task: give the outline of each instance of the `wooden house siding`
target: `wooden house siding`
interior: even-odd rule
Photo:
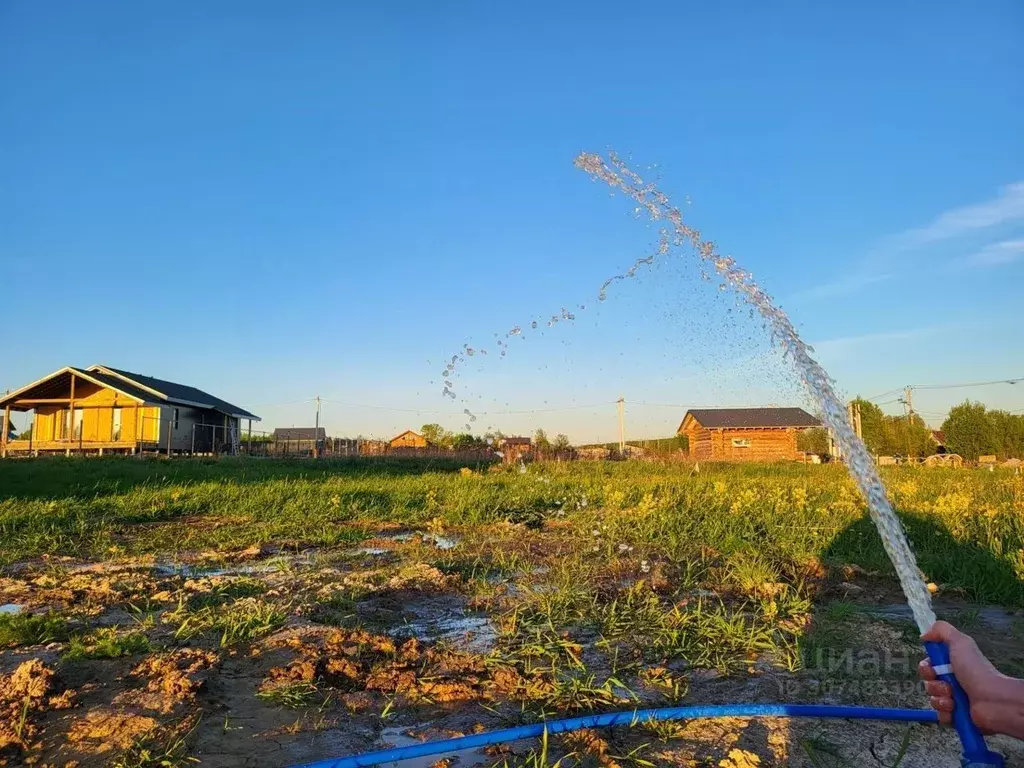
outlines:
[[[114,408],[121,408],[120,441],[157,442],[160,434],[159,421],[159,407],[141,405],[136,401],[112,390],[104,388],[80,379],[76,384],[76,396],[73,409],[82,411],[81,442],[113,442]],[[68,408],[59,405],[37,407],[35,415],[32,437],[37,441],[71,439],[74,419],[69,422]]]
[[[802,456],[797,447],[797,438],[800,432],[818,422],[815,418],[801,409],[791,408],[752,408],[748,409],[699,409],[688,411],[678,431],[689,438],[689,455],[696,460],[709,461],[777,461],[798,459]]]
[[[411,431],[407,431],[397,436],[390,441],[390,448],[426,448],[428,444],[426,438],[419,434]]]
[[[790,428],[740,429],[709,429],[698,427],[687,431],[690,443],[690,454],[695,460],[712,461],[767,461],[794,460],[800,457],[797,447],[797,430]]]

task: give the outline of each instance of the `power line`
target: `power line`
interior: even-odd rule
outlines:
[[[1017,377],[1015,378],[1003,379],[990,381],[955,384],[936,384],[914,385],[908,385],[914,389],[943,389],[964,388],[1002,384],[1008,384],[1013,385],[1024,381],[1024,377]]]
[[[944,389],[967,388],[982,386],[987,386],[1001,384],[1008,384],[1013,385],[1024,381],[1024,377],[1016,377],[989,381],[960,383],[956,384],[915,384],[886,391],[864,399],[869,401],[873,401],[889,395],[902,392],[906,389],[926,389],[933,390]]]
[[[755,408],[776,407],[776,404],[758,405],[752,405],[748,404],[740,405],[723,405],[719,404],[713,405],[680,404],[653,403],[641,401],[633,401],[627,400],[626,403],[632,406],[660,407],[676,409],[707,409],[730,408]]]
[[[528,414],[599,408],[614,405],[616,401],[607,401],[603,403],[571,405],[530,409],[490,411],[472,411],[472,415],[481,416]],[[357,403],[326,399],[322,399],[322,402],[340,405],[347,407],[397,412],[438,415],[464,416],[466,411],[446,411],[422,408],[407,408]]]

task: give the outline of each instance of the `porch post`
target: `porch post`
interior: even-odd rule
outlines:
[[[3,420],[3,431],[1,436],[0,434],[0,458],[6,458],[7,454],[7,445],[10,426],[10,405],[5,406]]]
[[[65,455],[70,457],[71,453],[70,444],[73,439],[74,413],[75,383],[75,377],[73,371],[70,374],[70,395],[68,409],[65,426],[65,432],[66,448]]]

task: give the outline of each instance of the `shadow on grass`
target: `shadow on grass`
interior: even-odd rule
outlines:
[[[204,482],[259,483],[283,479],[313,479],[340,476],[356,477],[371,474],[378,477],[396,477],[420,475],[428,473],[453,473],[468,465],[475,469],[480,468],[462,459],[402,457],[396,458],[284,459],[237,457],[212,458],[104,457],[42,457],[38,458],[0,461],[0,499],[43,499],[86,498],[126,492],[138,486]]]
[[[1012,607],[1024,607],[1024,582],[1019,577],[1009,559],[997,557],[992,550],[976,542],[960,540],[934,519],[915,514],[902,514],[901,519],[916,556],[918,565],[928,580],[949,588],[962,589],[969,600]],[[835,563],[857,565],[867,570],[895,576],[893,568],[880,544],[879,535],[872,521],[865,517],[848,526],[833,539],[823,555],[826,560]]]

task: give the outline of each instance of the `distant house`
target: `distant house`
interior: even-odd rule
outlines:
[[[497,448],[503,455],[504,462],[514,462],[519,460],[530,453],[532,449],[532,441],[530,437],[510,436],[499,438]]]
[[[428,442],[424,436],[411,430],[408,430],[396,436],[390,440],[389,444],[391,449],[416,449],[427,448]]]
[[[934,454],[947,454],[946,441],[946,437],[944,432],[940,430],[931,430],[930,435],[931,439],[934,444]]]
[[[1,398],[4,423],[9,424],[11,411],[35,412],[29,439],[4,441],[3,453],[111,452],[132,453],[143,451],[204,452],[235,451],[239,446],[241,422],[259,421],[260,417],[194,387],[99,365],[85,369],[64,367]]]
[[[323,446],[326,439],[326,429],[322,427],[290,427],[288,428],[276,428],[273,433],[273,441],[275,448],[275,452],[281,452],[290,454],[303,453],[311,453],[319,446]]]
[[[687,436],[689,443],[689,455],[696,460],[709,461],[756,461],[795,460],[801,455],[797,448],[797,435],[805,429],[821,425],[819,420],[800,408],[719,408],[715,409],[690,409],[686,414],[676,433]]]

